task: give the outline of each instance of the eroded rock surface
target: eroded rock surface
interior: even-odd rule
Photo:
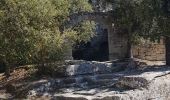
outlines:
[[[128,63],[127,61],[121,62],[116,61],[112,62],[98,62],[94,61],[90,62],[92,61],[77,60],[77,61],[75,60],[71,61],[73,60],[68,61],[70,60],[66,61],[66,64],[69,66],[66,66],[66,68],[65,75],[68,76],[86,75],[89,74],[106,74],[111,73],[115,71],[119,71],[126,68],[127,63]]]
[[[117,71],[113,73],[113,69],[115,70],[120,67],[114,67],[115,66],[122,65],[120,66],[121,68],[123,64],[116,64],[112,62],[98,63],[100,62],[88,62],[80,61],[72,62],[74,61],[70,62],[67,62],[69,67],[68,66],[69,69],[71,65],[75,65],[77,66],[72,66],[74,70],[69,70],[67,73],[67,77],[59,79],[52,79],[44,81],[44,83],[40,85],[35,87],[34,89],[30,90],[27,96],[28,99],[34,99],[37,97],[48,97],[48,99],[57,100],[169,100],[170,98],[170,67],[164,66],[152,67],[140,70],[139,69],[129,70],[125,70],[127,69]],[[84,66],[84,64],[86,65],[88,66]]]

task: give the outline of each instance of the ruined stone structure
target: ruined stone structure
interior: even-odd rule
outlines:
[[[158,61],[165,61],[165,45],[163,39],[159,42],[161,43],[146,42],[139,45],[137,45],[132,48],[133,50],[133,54],[135,58],[143,59],[143,60]]]
[[[128,47],[127,41],[128,43],[128,38],[126,33],[118,33],[114,28],[114,14],[113,10],[110,9],[112,8],[107,8],[107,10],[105,10],[101,9],[100,11],[96,10],[96,12],[83,12],[71,15],[70,17],[69,15],[69,20],[64,23],[66,24],[62,25],[66,27],[66,28],[74,26],[79,23],[85,20],[95,21],[100,26],[107,30],[107,35],[108,43],[106,44],[108,48],[108,59],[104,59],[107,60],[124,59],[127,55],[128,51]],[[142,45],[142,44],[137,46],[133,46],[133,53],[134,57],[136,57],[140,59],[149,60],[165,60],[165,46],[163,41],[160,43],[146,43]],[[67,55],[70,56],[72,55],[72,51],[70,47],[70,50]],[[97,47],[94,45],[90,47],[93,48]],[[79,59],[83,59],[83,58],[84,57],[80,58],[78,57]],[[90,59],[84,59],[85,60],[92,60]],[[97,59],[91,59],[94,60],[99,60]],[[102,34],[103,33],[99,33],[97,34]],[[73,58],[71,57],[66,57],[69,58]],[[99,36],[98,38],[100,38],[100,35]],[[93,0],[91,1],[96,1],[94,0]],[[91,44],[93,42],[92,40]],[[101,49],[99,48],[98,48],[96,49]],[[88,50],[93,50],[91,49],[90,49]],[[91,55],[90,55],[88,56],[93,56]],[[103,49],[105,49],[104,47]],[[101,53],[100,51],[99,53]]]
[[[95,13],[89,13],[85,12],[83,13],[73,15],[70,17],[70,21],[66,22],[66,26],[68,27],[72,27],[68,25],[76,25],[76,23],[78,23],[84,20],[92,20],[98,22],[100,26],[105,28],[107,31],[108,44],[105,45],[108,45],[108,60],[122,59],[126,57],[127,53],[127,38],[126,34],[122,34],[118,33],[114,30],[113,18],[113,12],[109,12],[105,13],[101,12]],[[155,43],[149,42],[142,44],[134,46],[133,47],[133,53],[134,57],[141,59],[148,60],[161,61],[165,60],[165,46],[163,40],[159,43]],[[70,56],[72,55],[71,48],[70,51],[68,55]],[[98,33],[98,34],[99,39],[100,37],[101,36],[99,35],[103,33]],[[95,48],[95,45],[94,45],[90,48]],[[89,59],[83,59],[86,60],[91,60]],[[94,60],[99,60],[97,59],[91,59]],[[87,56],[91,56],[93,55],[89,55]],[[84,58],[80,58],[78,59],[82,59]],[[100,35],[102,36],[104,36],[104,35]],[[100,42],[97,43],[100,44]],[[93,49],[88,49],[91,50]],[[104,49],[106,49],[105,47]],[[76,18],[78,19],[75,19]]]

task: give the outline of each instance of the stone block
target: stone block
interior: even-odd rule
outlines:
[[[85,75],[88,74],[102,74],[111,73],[112,71],[111,66],[112,68],[111,64],[107,63],[95,62],[82,61],[81,63],[73,63],[76,65],[70,65],[66,66],[66,70],[65,75],[68,76]]]

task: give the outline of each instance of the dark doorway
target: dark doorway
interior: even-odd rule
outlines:
[[[109,60],[109,56],[107,55],[109,55],[108,40],[108,33],[107,29],[102,29],[98,30],[96,35],[93,39],[92,38],[90,42],[86,43],[81,43],[76,45],[73,49],[73,58],[76,60],[81,60],[96,61],[107,61]]]

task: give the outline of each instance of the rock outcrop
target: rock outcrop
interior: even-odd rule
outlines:
[[[54,79],[46,80],[40,85],[35,87],[31,90],[30,90],[28,96],[27,94],[28,99],[34,99],[37,97],[48,97],[48,99],[57,100],[169,100],[170,98],[170,67],[163,66],[153,67],[148,68],[140,70],[138,69],[132,70],[128,70],[124,69],[124,70],[113,73],[112,71],[114,67],[115,63],[108,62],[102,63],[97,62],[75,61],[68,61],[67,64],[67,77],[59,79]],[[73,72],[70,68],[72,69],[73,66]],[[99,70],[94,70],[94,69],[98,69]],[[112,64],[107,64],[110,63]]]
[[[120,71],[126,68],[127,64],[128,64],[128,60],[126,61],[127,60],[122,61],[118,61],[102,62],[92,61],[76,60],[67,60],[66,62],[66,66],[65,71],[64,71],[66,76],[72,76],[85,75],[89,74],[87,75],[94,74],[108,74],[114,72]]]

